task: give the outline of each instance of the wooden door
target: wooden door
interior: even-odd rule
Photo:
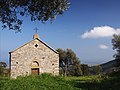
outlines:
[[[39,68],[32,68],[31,70],[31,74],[34,75],[39,75]]]

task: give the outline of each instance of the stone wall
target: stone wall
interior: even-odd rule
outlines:
[[[30,75],[31,73],[32,63],[35,61],[39,63],[39,71],[40,75],[42,73],[50,73],[54,75],[58,75],[59,73],[59,54],[52,49],[41,41],[37,39],[35,39],[30,42],[26,44],[12,52],[11,53],[11,78],[16,78],[18,76],[23,75],[21,76]]]

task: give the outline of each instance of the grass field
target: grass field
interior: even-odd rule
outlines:
[[[11,79],[3,77],[0,78],[0,90],[120,90],[120,77],[109,77],[103,76],[105,77],[95,76],[89,76],[73,77],[66,77],[56,76],[52,76],[47,74],[43,74],[38,76],[33,76],[19,77],[16,79]]]

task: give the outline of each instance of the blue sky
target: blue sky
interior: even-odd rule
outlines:
[[[114,58],[113,57],[114,52],[115,53],[112,49],[111,39],[113,34],[117,34],[120,33],[120,0],[70,0],[71,4],[69,9],[65,12],[63,16],[59,16],[54,20],[52,24],[50,22],[46,22],[46,24],[44,24],[40,22],[32,22],[27,18],[21,18],[25,20],[24,21],[22,27],[22,32],[20,33],[16,33],[13,31],[9,31],[8,29],[2,30],[0,30],[0,61],[4,61],[9,62],[9,52],[19,47],[29,41],[33,39],[33,34],[35,33],[34,29],[36,26],[39,30],[38,33],[40,37],[41,41],[42,40],[52,47],[56,49],[59,48],[65,49],[67,48],[71,48],[77,55],[81,61],[81,63],[85,63],[91,65],[93,65],[103,63],[109,61]],[[1,28],[1,24],[0,22],[0,26]]]

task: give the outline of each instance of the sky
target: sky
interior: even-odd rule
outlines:
[[[36,26],[39,29],[38,32],[40,39],[55,49],[60,48],[65,49],[69,48],[73,50],[79,58],[81,62],[82,63],[91,65],[95,65],[107,62],[111,60],[113,60],[113,56],[115,52],[112,48],[112,44],[111,42],[113,33],[114,34],[120,34],[120,0],[69,0],[71,3],[70,8],[66,11],[65,11],[63,16],[57,16],[57,18],[51,24],[49,21],[44,24],[40,22],[30,22],[29,18],[24,17],[23,19],[22,32],[20,33],[15,33],[14,31],[6,29],[2,30],[1,26],[3,25],[0,22],[0,29],[1,27],[0,34],[0,61],[4,61],[9,64],[9,52],[14,50],[24,44],[33,39],[33,35],[35,32],[34,28],[35,30]]]

